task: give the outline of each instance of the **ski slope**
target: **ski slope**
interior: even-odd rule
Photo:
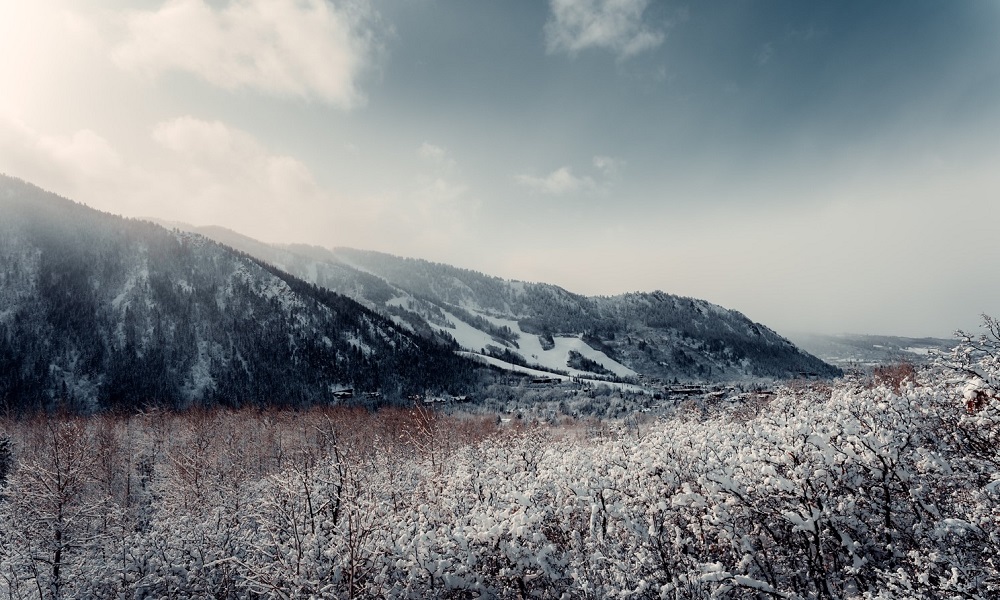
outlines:
[[[603,352],[593,349],[582,340],[580,335],[574,336],[554,337],[554,348],[547,350],[543,348],[538,336],[523,331],[516,320],[504,319],[482,315],[486,319],[499,327],[509,327],[517,336],[518,348],[509,348],[522,356],[530,364],[543,369],[565,371],[576,377],[594,377],[593,373],[577,370],[568,366],[569,355],[572,350],[587,358],[596,362],[618,377],[633,377],[637,375],[635,371],[610,358]],[[504,344],[492,338],[489,334],[466,323],[453,314],[445,311],[446,317],[455,325],[453,328],[430,324],[436,330],[450,334],[462,348],[476,354],[483,354],[488,346],[504,347]]]

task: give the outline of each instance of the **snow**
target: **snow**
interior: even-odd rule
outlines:
[[[534,369],[511,363],[502,360],[491,356],[487,356],[477,353],[464,351],[466,352],[458,352],[460,355],[498,367],[505,370],[522,373],[538,377],[554,378],[564,382],[572,380],[571,377],[553,373],[537,369]]]
[[[517,336],[518,352],[530,363],[546,369],[562,370],[578,376],[593,376],[590,373],[569,368],[567,364],[570,351],[576,351],[585,357],[598,363],[619,377],[635,377],[636,372],[610,358],[605,354],[592,348],[582,341],[581,336],[554,337],[555,347],[550,350],[543,349],[538,336],[524,332],[517,321],[481,315],[498,327],[509,327]],[[448,331],[462,347],[475,352],[489,345],[499,345],[488,333],[479,330],[465,323],[450,313],[445,313],[456,325],[456,329],[445,329],[435,326],[436,329]]]
[[[462,321],[450,312],[445,311],[445,315],[448,321],[454,323],[455,327],[451,328],[442,327],[432,323],[429,323],[434,330],[446,332],[453,336],[460,346],[469,350],[478,351],[484,348],[488,345],[501,345],[488,334]]]
[[[408,294],[403,296],[395,297],[386,302],[386,306],[399,308],[408,309],[408,304],[411,298]]]
[[[391,429],[407,422],[394,415],[301,411],[289,420],[265,411],[217,411],[194,415],[157,414],[128,417],[120,437],[101,438],[101,456],[122,456],[111,475],[127,477],[139,458],[150,457],[155,477],[133,487],[135,495],[108,494],[89,457],[74,453],[68,465],[84,483],[69,505],[77,516],[61,533],[62,548],[72,547],[63,581],[65,597],[203,597],[224,575],[236,597],[267,596],[261,582],[295,586],[316,596],[348,596],[351,591],[330,573],[377,573],[360,580],[359,597],[409,598],[460,595],[501,598],[515,595],[511,581],[525,587],[524,597],[788,597],[860,597],[857,581],[867,579],[871,600],[923,597],[996,597],[996,497],[1000,476],[993,461],[979,459],[958,434],[969,417],[990,436],[997,432],[993,408],[968,417],[954,400],[965,381],[951,372],[929,373],[925,380],[895,392],[853,378],[827,388],[781,389],[759,414],[737,418],[727,413],[654,420],[640,428],[589,423],[511,427],[498,436],[488,427],[463,442],[448,425],[460,417],[441,416],[416,434]],[[49,448],[33,442],[59,422],[47,419],[10,429],[21,465],[8,480],[0,510],[0,537],[13,542],[0,547],[0,594],[15,581],[45,589],[50,580],[43,548],[29,540],[52,540],[50,525],[65,505],[55,496]],[[327,437],[300,434],[335,427],[388,432],[384,437],[344,436],[334,446]],[[883,473],[906,474],[902,496],[882,502]],[[813,548],[821,548],[833,565],[817,577],[801,569]],[[278,447],[284,456],[315,456],[309,467],[270,458]],[[65,428],[84,449],[96,430]],[[928,456],[951,463],[951,469],[921,468]],[[334,509],[315,500],[336,496],[345,500]],[[996,372],[991,361],[972,364]],[[580,426],[595,431],[566,436]],[[518,418],[496,415],[502,424]]]
[[[215,381],[211,374],[211,349],[209,343],[204,340],[197,340],[198,354],[196,360],[189,370],[182,392],[188,401],[193,401],[205,396],[206,390],[215,388]]]
[[[390,315],[389,317],[392,322],[398,327],[410,333],[414,333],[414,330],[411,324],[407,322],[402,318],[396,315]]]
[[[123,302],[127,308],[126,300],[130,294],[139,284],[148,282],[149,278],[149,272],[145,257],[141,258],[141,268],[131,274],[120,292],[112,301],[112,306],[114,310],[118,310],[122,308]]]
[[[592,348],[583,341],[579,335],[574,337],[554,337],[555,348],[549,351],[542,351],[543,354],[563,354],[568,358],[569,351],[576,351],[585,357],[598,363],[619,377],[628,377],[637,376],[636,372],[612,359],[602,352]],[[537,336],[532,336],[534,342],[539,344]]]
[[[508,371],[522,373],[532,376],[557,379],[563,382],[577,380],[590,385],[606,386],[626,392],[651,394],[650,390],[634,384],[607,381],[598,379],[593,379],[591,374],[576,375],[568,376],[523,366],[507,362],[491,356],[486,356],[475,352],[461,351],[456,354],[480,361]],[[576,373],[583,373],[570,369],[564,369]]]
[[[499,327],[507,327],[515,333],[518,348],[509,348],[519,354],[529,363],[540,368],[534,370],[541,373],[546,369],[563,371],[577,377],[592,378],[594,373],[568,368],[569,353],[574,350],[588,359],[593,360],[618,377],[635,377],[637,373],[583,342],[580,335],[554,337],[555,347],[549,350],[543,349],[537,335],[524,332],[516,320],[493,317],[468,305],[465,309],[476,313]],[[445,327],[428,322],[434,330],[451,335],[462,348],[478,355],[488,346],[505,346],[488,333],[466,323],[449,311],[444,310],[445,318],[455,326]],[[388,300],[385,305],[407,309],[411,298],[406,295]]]
[[[485,317],[498,326],[506,326],[519,335],[518,342],[521,354],[532,363],[536,363],[547,368],[568,370],[567,363],[570,351],[575,350],[585,357],[595,361],[616,375],[624,377],[637,375],[634,371],[615,361],[602,352],[593,349],[583,342],[580,336],[568,337],[554,337],[555,347],[550,350],[544,350],[537,335],[528,334],[521,329],[517,321],[495,318]],[[576,371],[582,374],[586,372]]]
[[[371,357],[374,352],[371,347],[355,335],[350,335],[345,338],[345,341],[361,351],[365,357]]]

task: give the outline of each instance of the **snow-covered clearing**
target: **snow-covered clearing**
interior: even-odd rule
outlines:
[[[628,377],[635,376],[636,372],[612,359],[602,352],[594,349],[583,342],[580,335],[559,337],[554,337],[555,348],[548,350],[543,349],[538,336],[524,332],[517,321],[492,317],[483,315],[487,320],[500,327],[506,326],[519,335],[518,341],[520,352],[529,362],[536,363],[546,368],[567,369],[567,363],[570,351],[576,351],[585,357],[598,363],[619,377]]]
[[[527,374],[532,376],[557,379],[563,382],[574,380],[590,385],[606,386],[625,392],[652,394],[652,392],[640,386],[632,384],[593,379],[591,374],[569,369],[563,370],[574,373],[570,376],[562,375],[557,373],[531,368],[507,362],[497,358],[472,352],[459,352],[458,354],[474,360],[477,360],[508,371]]]
[[[581,336],[554,337],[554,349],[544,350],[538,336],[524,332],[517,321],[481,315],[498,327],[508,327],[517,334],[518,348],[510,348],[524,357],[527,362],[541,368],[564,371],[574,376],[593,377],[592,373],[573,369],[568,366],[569,353],[574,350],[586,358],[596,362],[619,377],[634,377],[636,372],[610,358],[604,353],[592,348],[582,341]],[[447,319],[455,324],[455,328],[447,328],[432,324],[433,329],[450,334],[462,348],[474,353],[482,353],[487,346],[503,346],[490,335],[464,322],[456,316],[446,311]]]

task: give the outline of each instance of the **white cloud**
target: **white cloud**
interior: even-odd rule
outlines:
[[[612,177],[617,175],[622,166],[625,164],[623,160],[608,156],[603,156],[599,155],[594,157],[592,163],[594,167],[606,177]]]
[[[27,123],[45,123],[49,126],[59,123],[65,129],[98,128],[97,124],[87,121],[73,121],[64,117],[78,112],[80,107],[106,93],[109,87],[99,68],[107,63],[107,48],[94,21],[77,12],[91,8],[92,2],[83,3],[70,0],[32,0],[28,2],[0,2],[0,84],[3,90],[0,94],[0,115]]]
[[[569,167],[562,167],[543,177],[524,175],[517,175],[515,178],[517,182],[536,192],[552,195],[559,195],[586,190],[592,190],[597,186],[591,177],[579,177],[573,174]]]
[[[665,40],[665,33],[661,30],[650,27],[643,20],[643,13],[650,4],[650,0],[550,0],[551,15],[544,28],[548,53],[563,52],[572,56],[587,48],[595,48],[609,50],[617,54],[621,60],[659,46]]]
[[[411,209],[402,212],[411,213],[408,219],[419,226],[420,236],[432,238],[436,237],[455,238],[462,235],[469,216],[478,209],[478,202],[470,198],[470,187],[463,182],[456,162],[445,148],[426,142],[417,149],[417,155],[431,167],[418,174],[415,187],[412,192]]]
[[[445,149],[439,146],[425,142],[418,149],[417,153],[419,157],[431,163],[436,166],[449,170],[455,168],[456,164],[454,160]]]
[[[0,117],[0,170],[93,207],[134,217],[153,216],[199,224],[224,224],[245,233],[267,239],[276,239],[297,229],[314,233],[323,229],[333,198],[319,187],[308,168],[294,158],[269,151],[251,135],[217,121],[209,122],[186,116],[159,123],[153,128],[151,138],[159,152],[147,154],[140,164],[130,161],[105,138],[86,128],[68,135],[40,133],[17,121]]]
[[[81,129],[69,137],[43,136],[38,139],[38,148],[56,162],[66,168],[70,168],[85,176],[99,176],[116,171],[122,167],[123,163],[119,154],[115,151],[107,140],[89,129]]]
[[[161,184],[169,180],[168,173],[176,173],[174,186],[158,189],[158,197],[169,205],[160,209],[173,213],[169,218],[212,224],[225,223],[239,231],[269,240],[284,239],[294,232],[308,231],[311,238],[330,226],[331,207],[336,201],[318,185],[308,167],[293,157],[273,153],[250,134],[217,121],[205,121],[186,116],[159,123],[153,128],[152,139],[168,152],[164,171],[156,175]]]
[[[199,164],[226,163],[235,168],[256,168],[258,161],[268,161],[268,152],[250,134],[230,127],[219,121],[206,121],[186,116],[158,123],[152,130],[152,139],[161,146],[174,152],[192,162]]]
[[[435,161],[439,160],[445,156],[445,152],[441,147],[425,142],[419,147],[417,152],[419,157]]]
[[[418,158],[429,161],[409,179],[387,178],[385,187],[371,186],[345,194],[320,184],[308,166],[295,158],[274,151],[251,134],[218,121],[206,121],[187,116],[159,123],[152,131],[152,140],[165,151],[156,197],[160,199],[155,214],[163,218],[206,224],[221,224],[265,241],[299,241],[329,246],[346,245],[361,247],[395,246],[414,254],[414,247],[453,248],[467,234],[467,221],[477,208],[446,149],[426,143],[417,150]],[[164,188],[164,182],[173,179],[175,186]]]
[[[540,177],[531,175],[519,174],[515,176],[515,181],[534,192],[552,195],[560,195],[579,192],[595,192],[606,191],[612,181],[618,174],[625,162],[614,157],[601,155],[597,155],[592,158],[592,165],[600,177],[596,181],[593,177],[586,175],[578,176],[567,166],[559,168],[545,176]]]
[[[430,237],[443,235],[449,237],[461,234],[467,214],[477,209],[476,203],[468,199],[469,188],[464,183],[442,177],[428,177],[420,176],[413,194],[411,210],[403,209],[402,214],[410,213],[407,219],[409,223],[417,225],[417,231]]]
[[[81,129],[69,135],[54,135],[37,132],[19,121],[0,116],[0,171],[19,176],[40,185],[47,185],[60,193],[69,194],[93,185],[99,185],[123,176],[123,161],[121,156],[104,137],[88,129]]]
[[[364,98],[357,84],[358,77],[372,62],[377,46],[370,26],[371,16],[362,4],[338,5],[322,0],[231,0],[218,8],[204,0],[169,0],[156,11],[134,11],[127,19],[128,38],[113,52],[116,62],[122,67],[152,74],[173,70],[191,73],[214,85],[227,89],[250,88],[276,95],[315,98],[346,109],[363,103]]]
[[[388,177],[385,186],[371,185],[344,194],[320,183],[308,166],[297,158],[276,151],[251,134],[222,122],[184,116],[156,123],[140,152],[125,152],[94,131],[85,129],[69,133],[39,132],[20,122],[0,114],[0,172],[18,177],[95,208],[133,217],[153,217],[199,225],[221,225],[265,241],[377,247],[415,255],[426,251],[447,252],[471,243],[473,228],[469,226],[480,206],[446,149],[428,144],[417,154],[429,161],[410,178]]]

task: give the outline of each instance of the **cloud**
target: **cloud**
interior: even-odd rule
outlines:
[[[478,202],[470,197],[470,188],[462,179],[456,162],[445,148],[426,142],[418,148],[417,155],[431,167],[423,170],[417,175],[416,184],[409,196],[411,209],[403,212],[412,212],[408,218],[410,222],[419,224],[419,231],[432,237],[441,235],[452,239],[460,236],[469,216],[478,209]]]
[[[41,136],[38,141],[38,148],[55,162],[66,168],[71,168],[81,175],[92,177],[99,176],[116,171],[122,167],[122,160],[119,154],[115,151],[107,140],[89,129],[82,129],[67,137],[49,136]]]
[[[167,173],[176,173],[176,186],[159,189],[159,194],[175,214],[171,218],[214,224],[226,223],[239,231],[267,239],[282,239],[297,231],[309,230],[311,236],[330,226],[330,209],[336,202],[316,181],[308,167],[293,157],[273,153],[250,134],[217,121],[206,121],[186,116],[158,123],[152,130],[152,139],[167,152],[164,168],[156,177],[161,183],[168,180]]]
[[[409,178],[400,174],[346,193],[319,182],[308,165],[297,158],[274,150],[250,133],[220,121],[183,116],[155,123],[144,143],[126,153],[89,128],[66,133],[39,132],[20,122],[0,114],[0,173],[13,175],[98,209],[133,217],[152,217],[200,225],[219,224],[264,241],[378,247],[404,254],[438,252],[441,256],[473,242],[475,228],[469,226],[480,206],[447,150],[427,143],[417,150],[422,164]]]
[[[643,20],[642,16],[649,4],[650,0],[550,0],[551,15],[544,28],[548,52],[552,54],[561,52],[574,56],[584,49],[593,48],[609,50],[617,54],[619,59],[625,59],[659,46],[665,40],[665,33],[661,30],[649,27]]]
[[[432,238],[441,235],[451,237],[462,234],[467,214],[477,208],[477,203],[468,199],[469,188],[464,183],[446,178],[420,176],[417,181],[417,185],[413,192],[410,210],[402,210],[404,214],[409,213],[407,220],[412,224],[418,225],[417,231]]]
[[[152,139],[162,147],[172,151],[193,164],[208,165],[223,165],[240,170],[253,170],[270,161],[272,157],[264,147],[251,135],[241,130],[233,128],[219,121],[207,121],[187,116],[157,123],[152,130]]]
[[[612,179],[616,177],[625,161],[609,156],[600,155],[592,157],[592,165],[600,176],[598,180],[588,175],[579,176],[575,175],[570,167],[566,166],[559,168],[543,177],[521,174],[515,176],[515,181],[536,193],[541,193],[551,195],[560,195],[578,192],[589,192],[606,191],[610,184]]]
[[[606,177],[612,177],[618,174],[619,171],[624,164],[624,161],[608,156],[599,156],[594,157],[592,162],[594,167]]]
[[[762,44],[755,56],[755,60],[759,67],[767,64],[774,55],[774,46],[772,42],[769,42]]]
[[[370,25],[374,16],[360,4],[338,5],[322,0],[231,0],[218,7],[203,0],[169,0],[156,11],[134,11],[127,19],[128,38],[114,50],[114,59],[121,67],[154,75],[167,71],[180,71],[193,74],[212,84],[229,90],[248,88],[279,96],[311,97],[348,110],[365,101],[356,81],[372,62],[378,46]]]
[[[0,117],[0,171],[26,179],[37,185],[99,209],[135,217],[152,216],[200,224],[224,224],[245,233],[268,239],[298,230],[316,232],[329,224],[325,216],[335,199],[319,187],[308,168],[294,158],[269,151],[250,134],[218,122],[182,117],[158,123],[150,132],[155,152],[131,162],[104,137],[86,128],[67,135],[38,132],[18,121]]]
[[[454,160],[445,149],[425,141],[417,150],[418,156],[436,166],[449,170],[455,168],[456,164]]]
[[[543,177],[524,175],[515,176],[516,181],[535,192],[553,195],[561,195],[581,191],[587,191],[595,189],[596,185],[591,177],[577,177],[569,167],[562,167]]]
[[[431,167],[420,171],[417,177],[417,184],[414,190],[416,201],[416,205],[422,214],[426,216],[434,213],[440,208],[454,208],[468,191],[469,187],[457,179],[457,164],[446,149],[430,143],[425,142],[417,149],[417,156]]]
[[[69,135],[53,135],[40,133],[17,120],[0,116],[0,171],[15,174],[31,181],[50,185],[62,193],[68,193],[88,186],[110,181],[123,175],[123,159],[107,140],[90,129],[81,129]]]

